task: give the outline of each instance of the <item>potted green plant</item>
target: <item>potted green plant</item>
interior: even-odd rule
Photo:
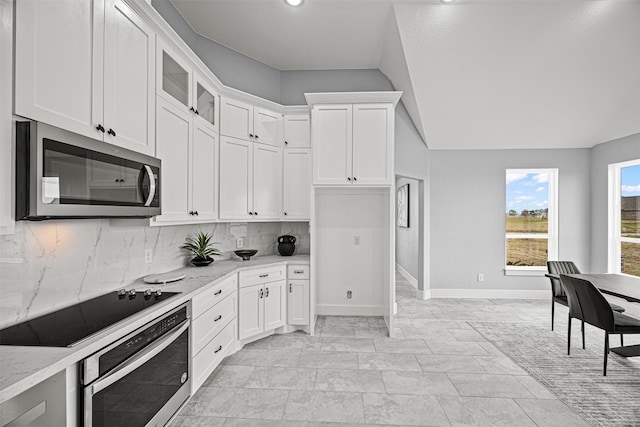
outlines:
[[[200,232],[193,237],[186,237],[186,243],[180,248],[189,251],[194,257],[191,261],[192,264],[196,266],[205,266],[210,264],[215,260],[210,256],[218,256],[222,254],[213,245],[218,243],[211,243],[212,234]]]

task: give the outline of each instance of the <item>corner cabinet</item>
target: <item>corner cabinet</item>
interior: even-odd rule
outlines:
[[[392,185],[393,179],[394,106],[391,102],[375,104],[323,104],[314,106],[312,111],[313,185],[363,185]]]
[[[155,57],[155,34],[149,25],[135,14],[122,0],[98,0],[88,1],[63,0],[59,1],[21,1],[16,3],[15,114],[146,154],[153,154],[154,148],[155,93],[154,89]]]
[[[284,326],[286,321],[285,265],[261,269],[242,271],[239,275],[239,282],[238,339],[244,340]]]
[[[283,158],[283,219],[290,220],[307,220],[310,218],[311,194],[311,150],[308,148],[285,148]]]
[[[279,219],[281,215],[282,173],[282,149],[267,145],[251,143],[251,141],[223,136],[221,140],[220,153],[220,220],[233,220],[237,219],[246,220],[268,220]]]
[[[152,219],[150,224],[155,225],[212,221],[217,219],[217,191],[218,137],[217,133],[193,118],[192,114],[159,97],[157,101],[158,120],[156,156],[162,160],[162,185],[161,190],[162,214]]]

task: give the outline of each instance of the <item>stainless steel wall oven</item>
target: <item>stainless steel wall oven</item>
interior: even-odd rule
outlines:
[[[191,386],[190,374],[189,335],[190,316],[189,307],[185,304],[173,310],[84,360],[82,366],[84,427],[113,427],[164,426],[173,415],[189,397]]]

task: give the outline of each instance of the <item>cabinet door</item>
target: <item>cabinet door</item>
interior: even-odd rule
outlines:
[[[156,156],[162,160],[161,177],[161,197],[162,215],[155,218],[157,222],[167,221],[188,220],[192,218],[188,215],[189,207],[189,156],[190,140],[192,136],[191,115],[158,97],[157,102],[158,115],[157,120],[157,145]]]
[[[252,141],[254,133],[253,110],[254,107],[250,104],[223,97],[221,101],[220,133],[223,135]]]
[[[249,214],[253,212],[252,200],[251,200],[253,188],[251,163],[253,155],[253,143],[249,141],[235,138],[221,137],[220,143],[220,219],[249,219],[254,217]]]
[[[239,334],[238,339],[244,339],[255,335],[264,331],[264,290],[262,285],[253,285],[255,286],[244,287],[239,289],[239,307],[238,316]]]
[[[283,132],[283,120],[282,115],[266,109],[255,107],[254,110],[254,141],[256,142],[270,145],[280,147],[282,146]]]
[[[272,282],[264,285],[264,330],[267,331],[282,327],[286,322],[286,297],[285,288],[286,282],[284,281]]]
[[[288,324],[293,325],[309,325],[309,280],[288,280],[287,306]]]
[[[156,93],[172,104],[179,108],[188,110],[192,107],[191,96],[192,76],[186,61],[176,52],[172,49],[158,36],[157,46],[156,71]]]
[[[285,147],[290,148],[307,148],[311,146],[310,141],[311,137],[310,130],[310,115],[288,115],[284,117],[284,137]]]
[[[107,0],[105,7],[105,20],[104,126],[107,130],[111,129],[115,135],[106,133],[104,141],[147,154],[153,154],[154,150],[155,89],[154,84],[155,62],[155,35],[150,27],[133,13],[121,0]]]
[[[218,164],[218,135],[207,126],[199,121],[194,123],[193,143],[191,153],[191,197],[190,210],[195,212],[194,220],[212,220],[217,218],[217,208],[216,204],[217,198],[218,176],[217,172]]]
[[[57,1],[32,1],[15,2],[15,114],[62,128],[97,139],[103,139],[104,134],[95,128],[102,122],[103,114],[103,51],[104,29],[104,1],[91,1],[63,0]]]
[[[253,144],[253,205],[254,219],[277,219],[281,217],[282,171],[282,150],[275,147],[259,144]]]
[[[353,176],[355,184],[387,184],[392,185],[393,145],[393,119],[393,107],[389,104],[356,104],[353,108]]]
[[[198,74],[194,72],[194,84],[193,93],[195,97],[194,104],[196,120],[204,125],[208,126],[212,130],[217,132],[219,109],[219,98],[212,86],[202,77]]]
[[[313,160],[313,184],[340,185],[351,185],[352,178],[352,105],[348,105],[323,105],[314,107],[313,114],[313,131],[312,138]]]
[[[284,165],[283,169],[284,173],[283,184],[283,219],[310,219],[310,213],[311,173],[311,154],[310,149],[284,149]]]

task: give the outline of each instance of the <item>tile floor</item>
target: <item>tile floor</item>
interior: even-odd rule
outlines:
[[[443,426],[451,425],[562,426],[588,425],[578,415],[476,332],[467,322],[475,320],[508,321],[549,321],[549,309],[547,301],[463,300],[416,300],[414,288],[398,275],[397,288],[398,314],[395,319],[395,339],[386,338],[383,319],[367,317],[319,317],[314,338],[301,333],[271,336],[248,345],[239,352],[225,359],[174,421],[171,426],[299,426],[400,425]],[[559,318],[566,314],[559,310]]]

